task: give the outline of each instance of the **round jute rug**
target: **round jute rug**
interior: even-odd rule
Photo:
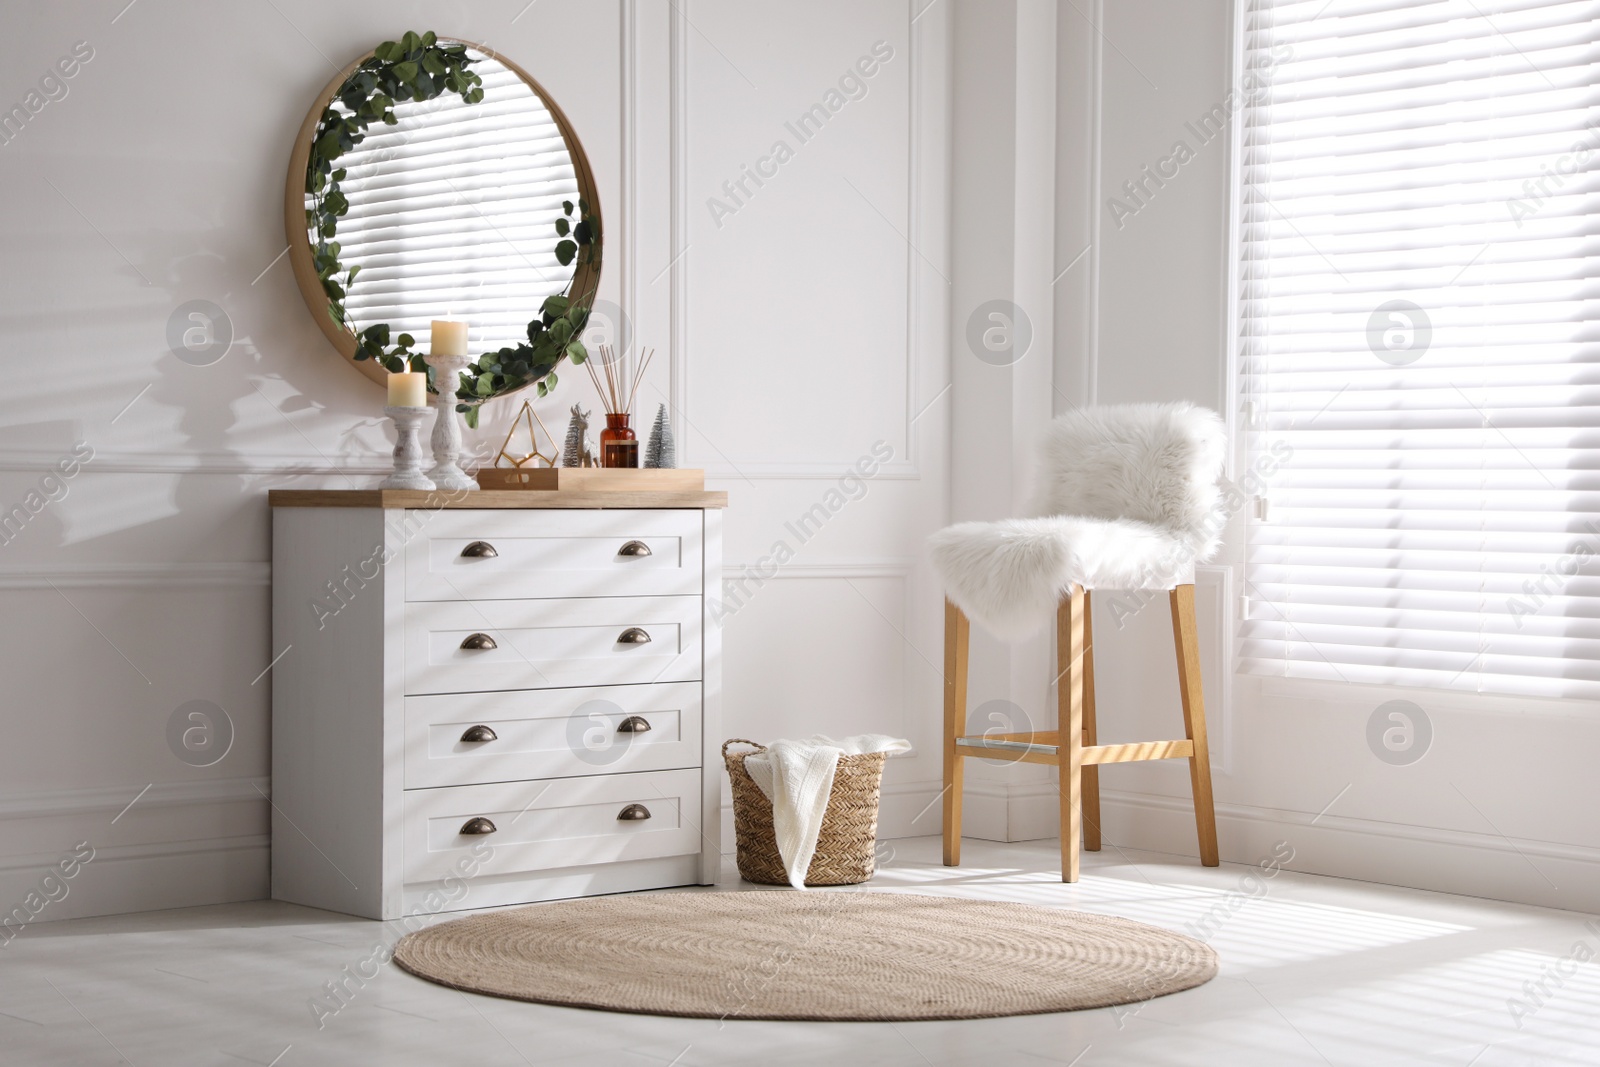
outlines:
[[[561,902],[471,916],[412,933],[398,942],[393,959],[414,975],[454,988],[513,999],[625,1012],[716,1018],[886,1021],[993,1017],[1095,1008],[1140,1001],[1201,985],[1217,973],[1215,952],[1201,941],[1132,920],[1018,904],[879,892],[751,892],[747,891],[618,896]]]

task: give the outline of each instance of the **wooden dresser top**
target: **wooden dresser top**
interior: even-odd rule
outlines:
[[[728,507],[727,491],[687,490],[606,490],[602,491],[528,490],[426,491],[422,490],[284,490],[269,490],[268,501],[270,507],[413,509],[633,509],[658,508],[721,509]]]

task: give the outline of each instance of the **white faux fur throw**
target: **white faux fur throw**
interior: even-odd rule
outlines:
[[[791,885],[804,890],[804,878],[813,858],[840,756],[884,751],[894,753],[910,750],[909,741],[875,733],[836,740],[820,735],[801,740],[776,740],[765,751],[745,757],[744,768],[764,795],[772,802],[776,842]]]
[[[1214,555],[1222,524],[1219,488],[1226,438],[1222,420],[1213,412],[1186,403],[1121,405],[1081,409],[1056,417],[1044,435],[1040,476],[1034,494],[1033,518],[956,524],[930,537],[934,565],[944,578],[948,597],[969,616],[1005,640],[1023,640],[1043,626],[1068,586],[1125,590],[1164,588],[1192,579],[1192,566]]]

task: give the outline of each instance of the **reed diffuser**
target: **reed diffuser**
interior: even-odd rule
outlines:
[[[600,461],[603,468],[635,468],[639,466],[639,444],[637,435],[630,425],[632,407],[644,373],[653,357],[654,349],[646,350],[635,369],[630,384],[616,366],[617,357],[610,345],[600,345],[601,372],[595,371],[593,359],[584,360],[584,364],[599,395],[605,412],[606,426],[600,433]]]

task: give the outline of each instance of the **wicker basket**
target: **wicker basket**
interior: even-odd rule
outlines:
[[[875,872],[876,831],[882,771],[887,754],[882,752],[840,756],[816,848],[804,881],[809,886],[857,884],[869,880]],[[789,885],[789,879],[775,839],[771,803],[746,771],[744,761],[747,756],[766,751],[766,747],[744,739],[730,739],[722,749],[732,786],[738,869],[745,880],[760,884]],[[728,753],[733,744],[751,745],[755,752]]]

